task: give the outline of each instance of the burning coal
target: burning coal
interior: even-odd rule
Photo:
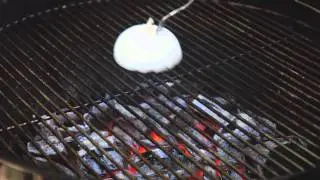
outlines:
[[[153,169],[160,172],[167,178],[172,179],[177,175],[187,179],[193,179],[192,176],[199,177],[203,179],[222,178],[226,176],[236,179],[245,179],[253,174],[246,166],[255,167],[260,176],[265,176],[261,166],[268,162],[267,156],[279,145],[270,140],[267,136],[271,137],[284,145],[293,142],[285,137],[281,137],[276,133],[277,125],[266,118],[242,111],[236,105],[231,112],[227,107],[233,105],[227,100],[220,97],[207,97],[200,94],[195,97],[184,95],[180,97],[172,97],[161,95],[155,98],[148,97],[138,105],[121,103],[116,99],[109,98],[100,102],[89,108],[89,111],[82,113],[84,121],[72,112],[68,112],[63,116],[58,114],[54,117],[59,120],[58,124],[46,115],[44,123],[38,123],[42,137],[36,136],[33,141],[27,144],[28,150],[37,160],[46,161],[43,156],[57,156],[62,153],[71,159],[74,164],[86,175],[96,174],[102,178],[107,179],[116,176],[121,179],[128,179],[128,175],[143,179],[142,174],[151,177],[157,177],[157,173]],[[104,121],[105,127],[93,127],[89,124],[94,124],[99,121]],[[68,144],[77,152],[76,157],[67,149],[64,143]],[[71,120],[76,123],[76,127],[68,122]],[[56,134],[51,133],[48,127],[54,130]],[[143,161],[149,161],[149,166]],[[133,164],[140,169],[134,168]],[[67,128],[60,126],[64,124]]]

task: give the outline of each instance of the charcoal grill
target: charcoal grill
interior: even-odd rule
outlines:
[[[266,179],[291,176],[315,169],[320,157],[319,136],[320,124],[319,81],[319,44],[317,40],[318,29],[288,16],[235,2],[196,1],[190,8],[166,21],[166,26],[178,36],[184,51],[184,61],[173,70],[159,74],[141,74],[127,71],[121,68],[113,61],[112,48],[118,34],[129,26],[145,22],[148,16],[158,20],[171,10],[182,5],[185,1],[133,1],[112,0],[71,3],[31,14],[4,26],[0,31],[1,85],[1,122],[1,154],[40,169],[64,174],[68,177],[88,179],[129,179],[133,178],[144,179]]]

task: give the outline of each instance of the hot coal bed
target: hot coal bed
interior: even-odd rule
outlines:
[[[0,151],[2,156],[9,154],[24,162],[29,162],[39,168],[49,171],[61,171],[69,176],[100,179],[215,179],[265,179],[304,172],[315,167],[320,158],[319,135],[320,129],[319,90],[319,46],[317,42],[318,32],[282,15],[261,11],[252,7],[215,3],[211,1],[198,1],[182,14],[171,19],[166,26],[178,36],[184,50],[184,58],[181,64],[171,71],[158,74],[139,74],[122,70],[114,61],[112,51],[113,43],[120,32],[129,26],[143,22],[151,15],[158,19],[186,1],[155,0],[149,1],[113,1],[91,1],[62,6],[22,18],[0,30],[1,105],[0,116]],[[315,38],[304,37],[311,32],[315,34]]]
[[[71,176],[76,176],[64,161],[71,162],[74,169],[81,170],[84,176],[97,175],[104,179],[115,177],[127,180],[129,175],[143,180],[145,176],[155,178],[159,177],[158,173],[167,178],[174,179],[178,176],[191,179],[196,177],[202,179],[222,178],[243,179],[265,177],[273,173],[273,169],[264,168],[271,165],[277,168],[277,159],[272,156],[280,146],[292,144],[295,152],[300,148],[308,148],[301,139],[293,135],[281,136],[277,133],[277,125],[265,117],[258,116],[251,112],[238,109],[234,100],[215,96],[209,97],[199,94],[194,98],[186,94],[182,95],[183,98],[173,97],[168,93],[170,88],[174,88],[174,82],[168,82],[160,88],[162,92],[155,98],[147,97],[137,107],[129,104],[123,105],[107,94],[104,100],[97,101],[95,105],[87,105],[89,112],[78,107],[76,112],[65,110],[63,114],[53,112],[53,116],[43,115],[39,121],[35,116],[33,120],[40,130],[37,135],[33,137],[33,141],[25,144],[27,150],[38,163],[48,163],[47,157],[52,158],[57,167]],[[276,140],[280,145],[272,140]]]

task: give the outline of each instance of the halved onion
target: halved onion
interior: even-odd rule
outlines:
[[[150,18],[146,24],[135,25],[127,29],[120,34],[115,43],[114,48],[114,58],[117,63],[122,67],[128,70],[133,71],[137,71],[142,73],[155,72],[160,72],[168,70],[174,67],[179,64],[182,59],[182,50],[179,42],[175,35],[170,31],[164,27],[163,27],[157,31],[158,26],[154,25],[154,21]]]

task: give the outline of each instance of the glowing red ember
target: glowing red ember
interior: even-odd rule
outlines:
[[[137,175],[137,171],[134,167],[133,168],[130,164],[127,169],[130,174],[133,175]]]
[[[178,143],[178,148],[182,151],[185,156],[190,157],[193,155],[191,154],[183,143]]]
[[[201,179],[200,180],[204,179],[204,171],[202,169],[198,169],[193,175],[193,177],[189,177],[188,180],[194,180],[199,179],[197,180]]]
[[[218,168],[219,168],[221,164],[221,160],[217,159],[215,161],[217,168]],[[221,175],[220,170],[218,169],[217,170],[216,174],[219,178]]]
[[[156,142],[160,143],[164,142],[164,138],[163,140],[156,132],[152,131],[150,133],[150,137]]]
[[[147,152],[147,151],[144,147],[137,144],[134,144],[133,147],[137,150],[139,154],[143,154]],[[132,151],[132,153],[133,153],[133,152]]]
[[[195,125],[196,129],[197,129],[201,131],[204,131],[206,128],[206,126],[201,123],[198,123]]]

